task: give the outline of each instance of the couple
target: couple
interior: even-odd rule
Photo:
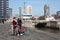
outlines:
[[[12,20],[13,28],[13,35],[15,35],[19,34],[20,36],[20,30],[22,25],[22,21],[21,18],[18,18],[17,21],[15,17],[13,17],[13,22]],[[18,27],[18,32],[16,32],[16,28]]]

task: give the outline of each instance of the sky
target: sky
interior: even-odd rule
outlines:
[[[24,6],[24,2],[27,4],[32,6],[32,15],[35,16],[40,16],[44,15],[44,6],[45,4],[49,5],[50,9],[50,14],[56,14],[57,11],[60,11],[60,0],[9,0],[9,8],[12,8],[13,11],[12,12],[13,16],[16,16],[14,15],[19,14],[19,7],[23,7]]]

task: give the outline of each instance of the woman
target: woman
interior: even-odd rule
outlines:
[[[15,30],[17,26],[17,21],[15,17],[13,17],[13,22],[12,20],[13,28],[13,35],[17,34],[15,32]]]

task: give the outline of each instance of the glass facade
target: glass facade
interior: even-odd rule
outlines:
[[[7,19],[8,17],[7,13],[8,13],[9,4],[9,0],[0,0],[0,19]]]

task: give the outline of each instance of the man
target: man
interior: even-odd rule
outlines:
[[[17,20],[19,28],[18,33],[19,31],[19,36],[20,34],[20,30],[22,25],[22,21],[21,18],[18,18]]]

